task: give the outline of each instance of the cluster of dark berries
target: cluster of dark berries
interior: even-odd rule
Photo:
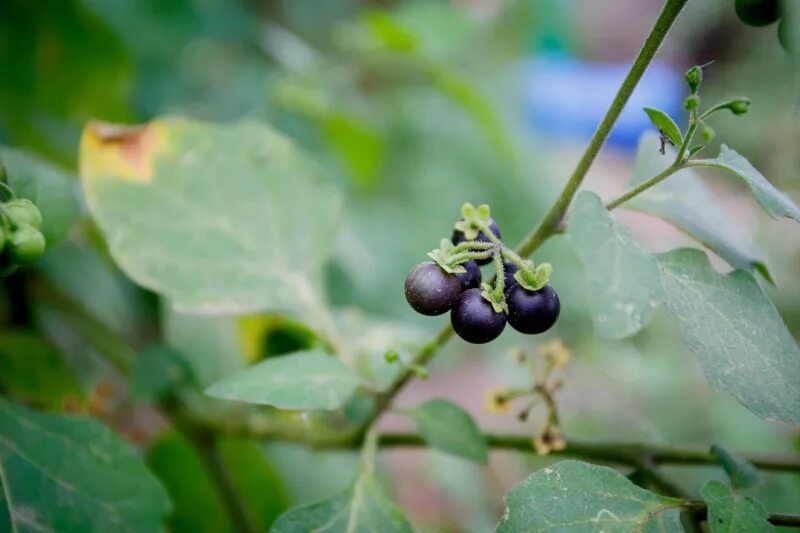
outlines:
[[[788,17],[783,17],[788,0],[735,0],[735,10],[738,17],[741,21],[748,25],[758,27],[767,26],[779,21],[777,33],[779,40],[784,49],[788,51],[795,49],[796,43],[790,43],[792,40],[789,27]]]
[[[537,334],[547,331],[557,320],[560,310],[558,293],[548,284],[552,268],[546,263],[535,266],[532,261],[524,259],[503,244],[498,226],[491,218],[489,207],[483,204],[477,208],[470,204],[462,206],[463,219],[457,222],[451,240],[442,239],[440,248],[428,253],[433,261],[422,263],[413,268],[405,280],[405,296],[412,308],[423,315],[434,316],[450,311],[453,328],[462,339],[477,344],[490,342],[501,334],[507,322],[515,329],[526,334]],[[482,283],[480,265],[495,264],[496,274],[493,285]]]
[[[37,259],[45,252],[45,239],[40,230],[42,222],[42,217],[40,211],[30,200],[18,198],[12,198],[0,205],[0,275],[7,275],[17,268],[17,266],[29,263]]]

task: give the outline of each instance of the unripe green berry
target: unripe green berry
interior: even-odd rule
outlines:
[[[696,94],[692,94],[686,98],[684,103],[684,107],[686,111],[692,111],[698,108],[700,100]]]
[[[702,81],[702,69],[698,66],[693,66],[685,72],[685,77],[686,81],[689,86],[692,93],[696,93]]]
[[[37,229],[41,228],[42,220],[41,213],[34,203],[27,199],[21,198],[16,198],[5,203],[4,207],[6,212],[14,225],[19,226],[30,225]]]
[[[11,256],[17,263],[28,263],[34,261],[43,255],[46,245],[44,237],[35,227],[26,224],[18,227],[11,236],[10,243],[10,250]]]

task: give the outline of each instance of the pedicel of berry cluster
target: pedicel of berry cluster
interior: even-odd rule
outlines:
[[[548,263],[536,264],[524,258],[503,244],[498,226],[491,217],[488,205],[475,206],[466,202],[462,207],[462,219],[455,223],[452,239],[442,239],[440,247],[428,254],[432,261],[419,264],[410,271],[405,281],[405,296],[412,308],[423,315],[434,316],[450,311],[451,323],[456,333],[467,342],[481,344],[494,340],[501,334],[507,323],[520,332],[527,334],[537,334],[545,332],[555,324],[560,312],[560,301],[557,293],[549,283],[553,267]],[[493,263],[496,271],[493,284],[482,282],[480,266]]]
[[[45,239],[40,230],[42,222],[41,213],[34,203],[27,199],[17,198],[13,190],[6,183],[0,182],[0,187],[7,196],[6,200],[0,203],[0,276],[5,276],[13,272],[18,266],[30,263],[42,256],[46,246]]]

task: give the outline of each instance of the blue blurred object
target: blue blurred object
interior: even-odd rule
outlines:
[[[548,54],[528,60],[523,67],[523,106],[526,124],[531,126],[538,132],[557,139],[578,140],[589,139],[602,119],[629,69],[631,64],[595,64],[583,62],[567,54]],[[654,63],[645,73],[611,133],[608,142],[617,147],[628,150],[634,149],[641,134],[653,128],[642,107],[659,108],[672,116],[680,126],[683,121],[682,104],[685,90],[682,75],[665,64]]]

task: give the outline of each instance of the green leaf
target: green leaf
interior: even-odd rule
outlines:
[[[454,455],[476,462],[485,464],[488,460],[488,448],[487,443],[471,416],[461,408],[449,401],[441,399],[433,399],[407,413],[414,419],[423,438],[429,446]]]
[[[759,472],[755,466],[746,460],[735,456],[724,448],[718,445],[713,445],[710,452],[715,456],[726,472],[731,480],[731,484],[734,489],[744,489],[754,487],[762,480]]]
[[[166,346],[160,345],[152,345],[142,350],[138,355],[134,363],[130,378],[131,395],[134,400],[141,401],[145,400],[152,401],[161,399],[171,393],[176,391],[178,387],[185,385],[192,381],[190,368],[186,360],[182,358],[180,354]]]
[[[335,235],[340,204],[337,192],[323,182],[323,171],[288,139],[270,128],[254,122],[216,125],[177,119],[161,119],[135,129],[93,122],[86,127],[81,144],[81,176],[89,207],[106,236],[111,253],[121,268],[137,282],[167,297],[181,308],[214,313],[240,313],[270,309],[301,311],[317,304],[317,283]]]
[[[765,254],[740,226],[735,217],[728,215],[720,206],[720,201],[692,170],[683,170],[631,200],[624,206],[646,213],[654,215],[671,223],[709,248],[732,266],[749,272],[760,271],[771,281],[771,277],[764,261]],[[673,149],[667,149],[665,155],[659,154],[659,139],[655,134],[643,136],[639,144],[635,167],[628,185],[633,187],[660,173],[673,163],[676,154]]]
[[[768,521],[768,514],[763,505],[752,497],[742,497],[735,494],[731,488],[716,480],[710,480],[702,487],[701,494],[708,507],[708,523],[712,533],[766,533],[776,530]]]
[[[305,410],[320,409],[330,410],[343,406],[359,386],[359,378],[353,370],[334,356],[328,355],[320,350],[312,350],[269,359],[245,369],[214,384],[206,390],[206,394],[219,398],[257,404],[270,405],[283,409],[301,409]]]
[[[666,510],[680,506],[681,500],[661,496],[636,486],[620,473],[610,468],[592,465],[578,461],[567,460],[539,470],[511,489],[504,498],[506,508],[504,516],[497,528],[498,533],[553,531],[585,532],[602,531],[606,533],[640,531],[671,533],[675,530],[660,527],[659,515]],[[673,524],[674,520],[665,520],[664,523]]]
[[[617,339],[633,335],[646,325],[652,318],[657,310],[661,290],[656,259],[634,240],[630,232],[607,211],[597,195],[588,191],[582,191],[577,197],[570,214],[568,238],[586,268],[590,311],[598,334],[603,337]]]
[[[67,234],[79,216],[79,207],[77,193],[77,177],[69,174],[23,150],[0,147],[0,159],[6,168],[8,184],[15,192],[18,197],[26,198],[34,202],[42,214],[42,231],[48,246],[53,246]]]
[[[726,145],[722,145],[720,155],[714,159],[696,160],[692,163],[696,166],[717,168],[733,174],[742,179],[751,190],[762,208],[773,218],[787,217],[800,222],[800,208],[785,194],[773,186],[748,160]]]
[[[371,533],[375,532],[388,533],[409,533],[413,530],[404,515],[383,493],[374,476],[368,473],[361,473],[346,491],[330,499],[313,504],[292,509],[278,519],[272,528],[270,533],[305,533],[311,531],[318,533]]]
[[[70,396],[78,400],[82,395],[75,374],[55,348],[40,336],[31,331],[4,331],[0,339],[0,386],[8,395],[26,402],[47,408],[57,408],[62,406],[65,399]]]
[[[644,110],[655,127],[667,137],[673,145],[680,146],[683,141],[681,131],[669,115],[662,111],[654,108],[645,107]]]
[[[120,531],[149,533],[160,529],[171,504],[164,489],[146,468],[135,450],[95,420],[50,414],[37,413],[0,398],[0,478],[3,482],[0,500],[11,523],[0,523],[0,531]]]
[[[800,424],[800,351],[773,304],[752,276],[744,271],[735,271],[726,275],[720,274],[713,269],[705,253],[694,249],[682,249],[659,255],[666,305],[679,324],[686,346],[698,359],[710,384],[733,395],[749,409],[764,418]]]

